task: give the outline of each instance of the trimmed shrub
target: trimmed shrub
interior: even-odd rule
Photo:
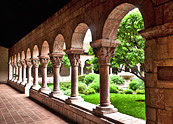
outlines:
[[[136,94],[145,94],[145,90],[141,90],[137,89],[136,92]]]
[[[123,91],[125,92],[123,93],[128,94],[133,94],[133,90],[129,89]]]
[[[115,75],[111,75],[110,78],[111,82],[115,84],[120,84],[118,85],[123,84],[125,83],[125,80],[119,76]]]
[[[142,89],[140,90],[144,89],[144,82],[140,79],[134,79],[130,81],[129,88],[135,91],[137,89]]]
[[[88,88],[92,88],[93,89],[98,93],[100,92],[100,87],[99,83],[96,83],[95,82],[91,83],[88,87]]]
[[[85,94],[87,95],[92,94],[96,94],[96,91],[92,88],[87,88],[89,89],[85,90]]]
[[[71,89],[66,89],[68,90],[63,91],[64,95],[70,96],[71,94]]]
[[[95,79],[97,76],[98,78],[98,75],[94,73],[89,73],[91,74],[86,75],[84,79],[84,83],[87,85],[91,84]]]
[[[78,89],[79,93],[84,94],[86,89],[87,89],[87,85],[85,83],[79,82],[78,85]]]
[[[109,88],[110,88],[110,93],[118,93],[118,88],[115,84],[111,84]]]
[[[68,89],[71,89],[71,82],[60,82],[60,89],[64,91]]]
[[[122,91],[120,91],[120,94],[124,94],[124,92]]]
[[[119,90],[120,91],[124,91],[121,87]]]
[[[84,81],[86,74],[82,74],[84,75],[79,75],[78,78],[79,83],[80,82],[84,82]]]

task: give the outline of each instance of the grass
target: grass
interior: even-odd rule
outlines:
[[[110,95],[110,99],[111,103],[114,107],[118,109],[119,112],[130,115],[134,117],[139,118],[146,120],[145,111],[145,103],[143,102],[136,102],[136,100],[143,100],[145,99],[145,95],[126,94],[115,94],[111,93]],[[85,99],[84,100],[90,103],[92,103],[98,105],[99,103],[99,94],[94,94],[90,95],[83,95],[81,96]]]
[[[145,111],[145,103],[143,102],[138,102],[135,100],[145,100],[145,95],[128,94],[120,94],[110,93],[110,99],[111,103],[114,107],[118,109],[119,112],[130,115],[134,117],[139,118],[146,120]],[[86,95],[80,94],[85,101],[90,103],[98,105],[100,100],[99,101],[100,97],[99,93],[96,94]],[[53,90],[53,85],[52,83],[48,83],[48,87],[52,90]],[[60,86],[68,84],[67,85],[69,84],[67,83],[61,83]]]

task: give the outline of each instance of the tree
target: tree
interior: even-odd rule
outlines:
[[[125,66],[131,70],[134,70],[129,72],[132,73],[136,75],[139,78],[143,80],[144,80],[144,78],[142,74],[143,73],[139,71],[136,65],[139,63],[144,63],[144,44],[145,40],[139,35],[138,31],[143,30],[144,28],[144,22],[141,14],[139,10],[137,9],[133,9],[135,10],[130,11],[122,20],[119,26],[119,28],[117,32],[117,40],[121,41],[121,42],[117,47],[115,51],[115,55],[111,60],[111,67],[118,67],[120,72],[121,71],[123,70],[123,66]],[[92,64],[92,65],[94,69],[98,69],[98,63],[98,59],[94,57],[95,58],[91,59],[89,63]],[[92,50],[88,50],[92,52],[89,53],[93,55]],[[91,47],[90,49],[92,49]]]

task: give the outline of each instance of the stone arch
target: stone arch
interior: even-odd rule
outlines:
[[[30,48],[28,48],[26,54],[26,59],[32,58],[31,57],[31,53]]]
[[[41,56],[48,56],[49,52],[49,45],[47,41],[44,41],[42,45],[41,52]]]
[[[123,19],[128,12],[135,8],[137,8],[133,5],[128,3],[124,3],[118,6],[114,9],[112,11],[109,15],[105,22],[103,29],[103,31],[102,35],[103,39],[108,39],[115,40],[117,35],[116,36],[117,32],[118,28],[119,28],[119,24],[120,24],[122,19]]]
[[[37,45],[35,45],[33,49],[33,52],[32,57],[34,58],[38,58],[39,54],[39,50]]]
[[[18,53],[17,60],[18,61],[20,61],[21,60],[20,53]]]
[[[62,34],[58,34],[55,39],[53,47],[53,51],[54,53],[59,52],[63,52],[64,47],[65,43],[65,42],[64,38]]]
[[[25,53],[26,52],[22,51],[21,56],[21,60],[24,60],[25,58]]]
[[[74,31],[73,36],[72,34],[71,47],[74,48],[83,48],[83,41],[86,33],[89,28],[87,24],[83,23],[79,23],[81,24],[78,24]]]

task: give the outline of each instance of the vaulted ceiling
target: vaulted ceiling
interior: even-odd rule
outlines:
[[[48,18],[56,12],[62,8],[69,2],[72,0],[5,0],[0,3],[0,46],[1,46],[9,48],[15,44],[18,41],[42,23]]]

